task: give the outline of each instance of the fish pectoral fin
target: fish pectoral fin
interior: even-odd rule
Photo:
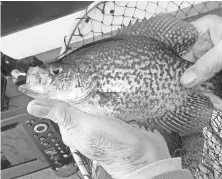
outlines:
[[[173,51],[181,56],[187,52],[195,43],[198,39],[198,32],[194,25],[185,21],[178,19],[174,16],[170,14],[164,13],[162,13],[154,17],[148,18],[150,19],[143,19],[141,23],[137,20],[135,24],[132,24],[127,27],[121,28],[117,34],[118,35],[126,35],[143,36],[154,39],[161,43],[166,47],[173,50]]]
[[[209,122],[213,112],[213,107],[211,102],[209,98],[199,93],[195,92],[189,95],[188,96],[186,102],[175,109],[171,111],[169,111],[164,115],[162,119],[163,121],[163,128],[170,129],[171,131],[178,132],[181,136],[185,136],[193,133],[200,130],[205,127],[209,125]]]

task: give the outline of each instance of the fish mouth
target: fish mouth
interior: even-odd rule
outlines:
[[[39,93],[38,90],[35,89],[40,89],[37,85],[29,84],[24,84],[20,86],[19,87],[19,91],[20,91],[25,94],[33,98],[42,98],[47,99],[46,93]],[[43,91],[42,89],[41,91]]]
[[[26,76],[26,80],[25,84],[20,85],[18,88],[21,92],[31,97],[36,98],[46,98],[46,93],[47,93],[45,86],[41,85],[41,80],[42,80],[39,74],[37,72],[35,75],[31,74],[27,74]]]
[[[39,74],[37,72],[35,75],[31,74],[27,74],[26,79],[26,84],[40,84],[41,82],[41,78]]]

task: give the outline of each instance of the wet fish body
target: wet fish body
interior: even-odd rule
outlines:
[[[218,95],[222,88],[222,72],[201,86],[194,89],[186,89],[180,83],[180,76],[194,63],[184,60],[181,56],[189,51],[198,38],[198,33],[192,25],[176,19],[169,15],[162,15],[152,18],[123,29],[116,36],[86,45],[78,49],[61,59],[60,62],[53,63],[38,67],[30,68],[28,74],[27,84],[20,86],[20,89],[26,94],[36,98],[43,98],[63,100],[77,107],[86,112],[97,115],[104,115],[113,116],[129,123],[134,122],[153,128],[162,129],[179,133],[181,135],[187,135],[201,129],[207,125],[213,110],[212,104],[208,98],[202,95],[201,91],[211,92]]]

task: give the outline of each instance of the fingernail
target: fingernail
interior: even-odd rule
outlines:
[[[32,106],[32,112],[36,113],[34,115],[41,117],[47,117],[49,114],[49,109],[48,109],[44,106],[36,104]]]
[[[154,129],[153,132],[159,134],[161,133],[156,129]]]
[[[182,75],[181,79],[181,83],[185,85],[190,85],[194,83],[196,81],[197,77],[197,76],[194,70],[190,70],[186,72]]]

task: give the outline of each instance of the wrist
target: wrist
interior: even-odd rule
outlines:
[[[151,164],[145,166],[125,176],[120,178],[121,179],[147,179],[152,178],[158,175],[175,170],[181,170],[182,168],[181,162],[181,158],[172,158],[168,159],[160,160]]]

